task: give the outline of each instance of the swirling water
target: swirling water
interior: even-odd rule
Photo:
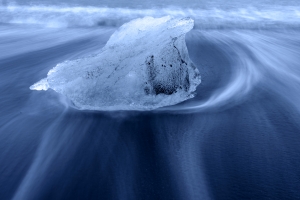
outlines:
[[[170,6],[160,3],[153,5],[148,1],[141,5],[124,1],[102,4],[90,0],[84,5],[74,1],[51,5],[44,1],[28,3],[3,1],[0,10],[0,144],[0,199],[143,199],[299,199],[300,181],[300,105],[300,7],[296,1],[275,1],[258,4],[254,1],[246,6],[237,1],[225,5],[217,1],[207,3],[167,1]],[[192,17],[195,21],[195,28],[185,37],[190,57],[201,72],[202,82],[198,87],[196,97],[183,103],[149,112],[94,112],[79,111],[69,107],[68,101],[53,91],[41,92],[29,90],[29,86],[44,77],[50,69],[58,63],[98,52],[118,26],[132,19],[148,15],[155,16],[172,15],[182,17]]]

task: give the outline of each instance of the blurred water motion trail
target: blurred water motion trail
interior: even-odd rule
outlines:
[[[200,71],[202,79],[195,98],[175,106],[167,107],[151,112],[91,112],[79,111],[69,107],[69,102],[53,91],[41,92],[29,90],[29,86],[44,77],[51,68],[60,62],[99,52],[116,28],[107,25],[54,27],[21,23],[2,23],[0,27],[0,199],[31,200],[52,199],[299,199],[300,181],[300,106],[300,50],[299,25],[296,19],[298,10],[293,6],[295,15],[289,19],[281,18],[274,23],[265,23],[265,28],[261,28],[261,23],[237,22],[232,16],[222,28],[217,25],[196,26],[186,37],[187,46],[191,58]]]

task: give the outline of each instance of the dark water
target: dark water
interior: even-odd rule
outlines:
[[[75,7],[11,5],[0,8],[0,117],[0,199],[30,200],[53,199],[200,199],[300,199],[300,36],[299,24],[300,10],[291,0],[291,6],[278,3],[269,7],[200,9],[193,10],[179,7],[142,9],[101,7]],[[119,25],[133,18],[147,15],[158,16],[172,13],[176,16],[192,16],[195,20],[195,29],[186,35],[186,40],[190,56],[202,74],[202,82],[199,86],[195,98],[181,104],[150,112],[93,112],[79,111],[69,107],[66,100],[53,91],[42,92],[29,90],[29,86],[46,76],[47,72],[58,63],[93,53],[98,52]],[[90,14],[85,13],[90,9]]]

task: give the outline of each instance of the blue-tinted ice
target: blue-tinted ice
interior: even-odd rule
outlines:
[[[188,51],[185,42],[185,34],[193,28],[194,22],[191,18],[178,19],[167,16],[166,17],[158,18],[147,17],[134,20],[121,26],[110,38],[105,46],[99,54],[71,61],[66,61],[59,64],[48,72],[47,77],[31,86],[30,89],[35,90],[46,90],[50,88],[64,95],[71,100],[78,109],[89,110],[150,110],[169,105],[173,105],[188,99],[194,97],[194,92],[201,81],[198,70],[193,64],[188,55]]]

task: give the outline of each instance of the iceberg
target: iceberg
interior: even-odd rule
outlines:
[[[133,20],[121,26],[110,38],[99,54],[89,56],[75,60],[62,62],[48,72],[47,77],[36,83],[29,88],[32,90],[46,90],[50,88],[71,100],[76,108],[82,110],[150,110],[165,106],[174,105],[190,98],[194,97],[196,88],[201,82],[201,77],[198,70],[189,58],[188,52],[185,41],[185,34],[191,30],[194,25],[194,21],[189,18],[179,19],[168,16],[159,18],[147,17]]]

